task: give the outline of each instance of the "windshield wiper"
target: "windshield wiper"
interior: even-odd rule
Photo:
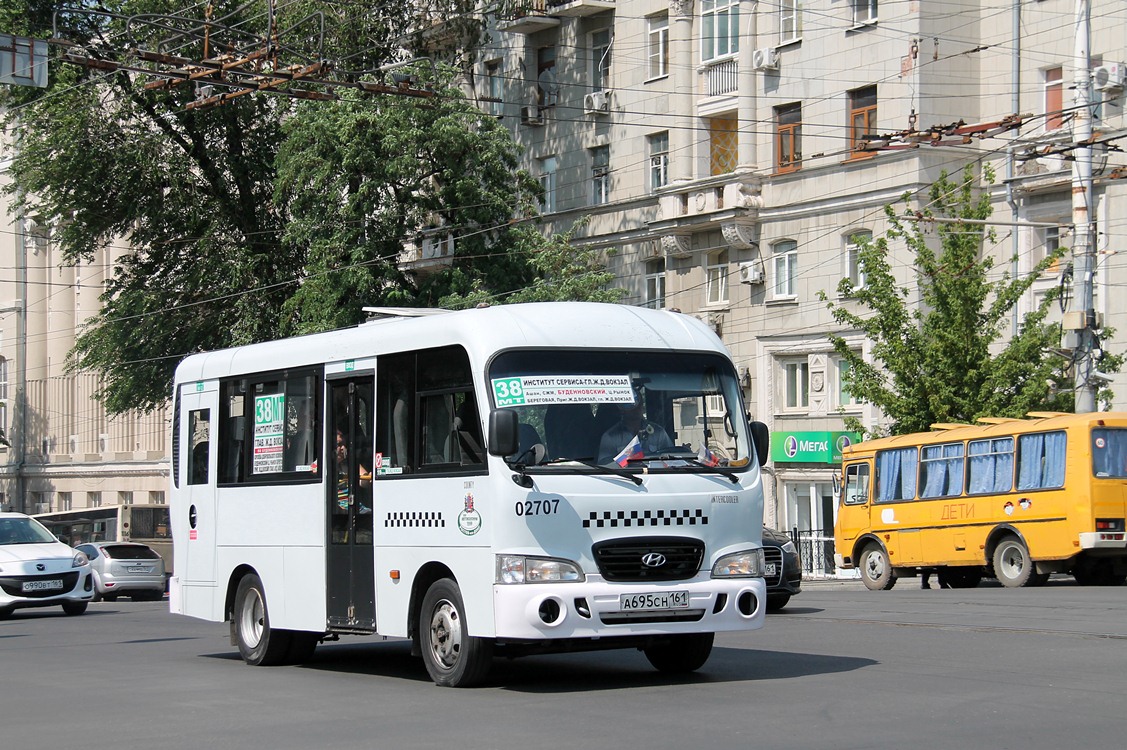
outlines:
[[[543,462],[541,465],[552,465],[570,462],[578,463],[588,468],[629,479],[639,486],[643,484],[641,477],[634,473],[615,465],[599,464],[588,458],[577,458],[561,457]]]
[[[718,466],[712,466],[699,460],[697,457],[688,455],[663,454],[656,456],[647,456],[640,460],[680,460],[713,473],[719,474],[727,478],[734,484],[738,484],[739,480],[738,476],[729,470],[724,469]]]

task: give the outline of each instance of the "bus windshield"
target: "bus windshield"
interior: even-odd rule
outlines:
[[[1092,430],[1092,452],[1093,472],[1096,477],[1121,478],[1127,477],[1127,430],[1121,429],[1096,428]]]
[[[588,464],[625,467],[642,466],[648,470],[679,470],[718,467],[740,468],[750,466],[752,452],[737,379],[730,362],[717,354],[589,350],[574,351],[522,350],[503,352],[492,361],[488,382],[495,407],[515,410],[520,422],[519,451],[506,459],[511,463],[550,468]]]

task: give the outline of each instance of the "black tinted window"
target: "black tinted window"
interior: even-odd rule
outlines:
[[[136,545],[107,545],[102,547],[107,557],[114,559],[159,559],[159,554],[149,547]]]

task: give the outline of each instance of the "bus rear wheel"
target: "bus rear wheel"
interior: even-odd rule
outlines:
[[[705,664],[710,655],[714,641],[715,633],[700,633],[698,634],[680,634],[672,636],[658,645],[650,646],[643,649],[645,656],[658,671],[671,674],[685,674],[695,671]]]
[[[490,639],[470,636],[467,631],[464,603],[457,584],[449,578],[443,578],[432,584],[425,595],[420,609],[418,638],[423,660],[429,675],[438,687],[468,687],[479,683],[486,677],[492,664],[493,644]]]
[[[871,590],[889,590],[894,586],[896,581],[888,555],[882,546],[875,544],[869,544],[863,551],[860,557],[860,568],[862,580],[866,587]]]
[[[272,629],[261,579],[256,574],[248,574],[241,579],[237,588],[232,616],[232,628],[241,656],[246,663],[253,666],[272,666],[284,663],[290,644],[290,632]]]
[[[1038,579],[1035,573],[1035,566],[1024,543],[1018,537],[1008,536],[1000,541],[995,549],[993,557],[993,565],[995,576],[1003,586],[1014,588],[1035,585]]]

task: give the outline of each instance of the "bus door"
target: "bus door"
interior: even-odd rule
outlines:
[[[838,510],[836,522],[838,532],[837,536],[842,546],[836,552],[849,558],[854,540],[862,533],[868,530],[870,518],[871,466],[866,462],[850,463],[845,466],[840,506]]]
[[[373,410],[374,377],[366,376],[330,381],[329,410],[326,459],[327,515],[327,610],[329,627],[350,630],[375,631],[372,487],[374,447]]]
[[[181,452],[180,496],[182,501],[174,511],[178,516],[172,522],[188,530],[176,537],[187,541],[175,549],[177,559],[172,567],[183,582],[215,583],[216,574],[216,445],[218,409],[218,391],[215,384],[206,385],[190,383],[182,386],[180,407],[181,419],[179,427]]]

